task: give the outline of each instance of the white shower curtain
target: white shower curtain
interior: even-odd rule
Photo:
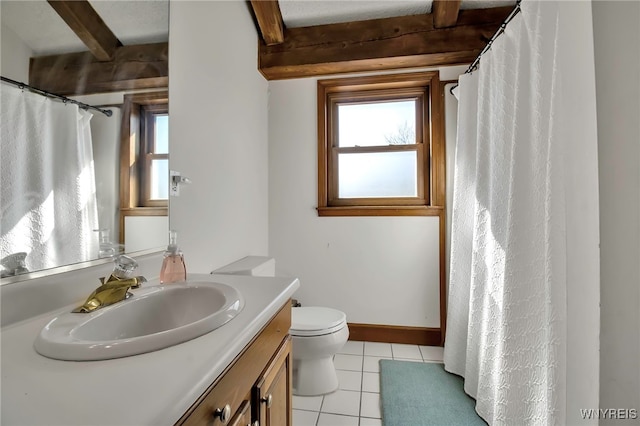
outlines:
[[[98,226],[90,126],[91,114],[72,104],[65,104],[9,85],[1,84],[1,145],[0,172],[1,177],[0,200],[0,258],[16,252],[27,252],[26,267],[32,271],[98,258],[98,239],[94,231]]]
[[[569,218],[566,212],[577,208],[567,206],[567,192],[597,199],[597,187],[590,188],[591,180],[577,181],[567,172],[577,163],[593,154],[597,147],[586,140],[582,153],[569,148],[574,120],[566,118],[577,99],[566,99],[562,85],[570,76],[562,62],[564,45],[562,25],[569,25],[556,1],[523,1],[521,13],[514,18],[481,61],[479,70],[460,77],[458,126],[455,162],[447,325],[444,361],[446,370],[465,377],[465,391],[476,399],[476,410],[489,424],[510,425],[566,424],[567,289],[569,248],[580,241],[567,242]],[[587,172],[597,177],[597,164],[593,161],[583,161]],[[582,229],[587,234],[597,231],[597,221],[593,229]]]

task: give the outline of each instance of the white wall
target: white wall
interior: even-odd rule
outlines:
[[[360,323],[428,327],[439,327],[439,219],[435,217],[318,217],[316,210],[317,202],[317,136],[316,77],[283,81],[270,81],[269,86],[269,254],[276,258],[277,274],[297,276],[302,284],[296,295],[304,306],[317,305],[334,307],[345,312],[349,322]],[[440,76],[443,80],[457,77],[465,68],[457,67]]]
[[[208,272],[247,255],[266,255],[268,242],[268,174],[267,81],[257,72],[257,34],[246,2],[219,2],[179,1],[170,3],[170,104],[170,167],[191,179],[193,184],[181,187],[181,195],[170,199],[170,226],[177,230],[189,272]]]
[[[600,188],[601,275],[601,322],[600,407],[605,408],[640,408],[640,278],[640,106],[640,3],[633,1],[595,1],[593,7],[599,148]],[[618,424],[640,424],[640,421],[619,420]],[[601,424],[612,424],[616,421],[608,421]]]
[[[565,138],[563,152],[580,152],[579,156],[566,156],[563,170],[566,193],[565,213],[567,222],[564,238],[566,243],[566,349],[566,359],[562,360],[566,366],[566,424],[597,424],[597,420],[584,422],[579,409],[598,407],[599,395],[599,368],[600,290],[599,236],[598,224],[599,220],[598,175],[594,172],[598,169],[595,78],[592,15],[591,3],[583,1],[566,2],[558,2],[559,18],[557,42],[559,57],[556,65],[561,81],[559,85],[562,112],[561,116],[571,133]],[[546,22],[547,26],[554,27],[554,22]],[[556,296],[565,297],[560,292]]]
[[[126,216],[124,221],[125,233],[124,240],[125,252],[130,253],[151,249],[156,249],[164,250],[168,244],[168,238],[169,220],[167,216]],[[180,238],[178,242],[180,245]]]
[[[28,83],[29,60],[32,55],[32,51],[11,29],[2,24],[0,35],[0,70],[2,76],[21,82]]]

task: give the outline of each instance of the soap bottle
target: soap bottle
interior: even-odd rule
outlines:
[[[182,251],[180,251],[177,245],[177,232],[171,229],[169,244],[166,251],[164,253],[164,257],[160,273],[160,284],[167,284],[186,280],[186,268]]]

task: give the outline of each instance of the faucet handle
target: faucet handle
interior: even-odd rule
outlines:
[[[120,279],[126,279],[131,277],[134,270],[138,267],[138,263],[132,258],[128,256],[124,255],[118,255],[114,260],[114,269],[112,275]]]
[[[6,273],[7,276],[12,275],[16,275],[24,273],[29,272],[25,264],[25,260],[27,256],[27,252],[19,252],[8,255],[0,260],[0,265]],[[3,277],[6,275],[2,275]]]

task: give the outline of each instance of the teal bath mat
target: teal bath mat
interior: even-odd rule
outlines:
[[[486,426],[486,422],[475,412],[475,400],[467,395],[463,389],[463,381],[461,377],[446,372],[442,363],[428,363],[388,360],[382,359],[380,363],[380,373],[382,416],[383,426],[443,426],[447,425]]]

